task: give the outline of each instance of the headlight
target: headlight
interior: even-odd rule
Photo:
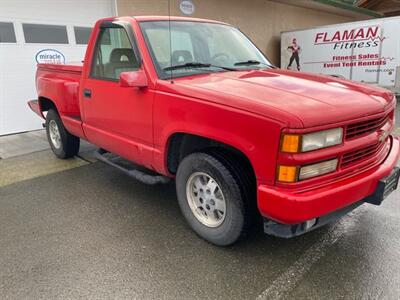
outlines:
[[[281,149],[282,152],[295,153],[302,152],[306,152],[310,151],[329,147],[341,144],[343,140],[343,128],[336,128],[334,129],[326,130],[308,134],[301,135],[291,134],[284,134],[282,138]]]
[[[302,180],[322,175],[330,173],[336,171],[338,163],[338,159],[335,159],[331,160],[306,166],[300,168],[299,175],[299,180]]]
[[[303,135],[302,142],[302,152],[305,152],[337,145],[342,143],[343,135],[343,128],[337,128],[335,129],[327,130],[314,133],[310,134]]]

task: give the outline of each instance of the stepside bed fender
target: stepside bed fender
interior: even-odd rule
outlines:
[[[80,116],[79,101],[78,97],[79,93],[79,83],[68,79],[57,78],[39,77],[37,80],[37,88],[38,94],[39,106],[42,112],[48,110],[50,107],[44,103],[51,101],[61,116],[66,115],[76,116]]]
[[[50,73],[45,77],[38,77],[37,81],[38,101],[33,100],[27,103],[34,112],[43,118],[45,117],[43,112],[47,111],[51,108],[55,108],[59,113],[65,127],[71,134],[86,139],[85,135],[83,131],[78,97],[79,93],[79,82],[66,78],[67,79],[54,77]]]

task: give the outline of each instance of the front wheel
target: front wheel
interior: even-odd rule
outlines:
[[[233,174],[232,169],[227,166],[225,161],[214,156],[204,153],[196,153],[186,156],[179,166],[176,177],[176,186],[178,199],[181,210],[190,227],[200,236],[211,243],[221,246],[226,246],[232,244],[245,235],[248,221],[248,215],[246,206],[244,202],[244,196],[241,191],[237,174]]]
[[[46,131],[48,140],[52,150],[55,155],[59,158],[64,159],[69,158],[75,156],[79,152],[80,142],[79,138],[70,134],[65,128],[57,111],[50,109],[47,114],[46,119]]]

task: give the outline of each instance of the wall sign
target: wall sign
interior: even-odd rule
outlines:
[[[65,64],[65,57],[60,51],[53,49],[43,49],[36,54],[35,58],[37,63],[46,64],[46,63],[57,64]]]
[[[182,13],[186,15],[192,15],[194,13],[195,9],[194,3],[190,0],[183,0],[180,2],[180,6],[179,6]]]

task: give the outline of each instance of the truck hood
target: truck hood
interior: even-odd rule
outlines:
[[[393,104],[393,94],[385,89],[327,76],[276,69],[258,70],[214,73],[175,79],[175,92],[244,110],[271,118],[283,121],[293,128],[312,127],[340,122],[383,112]]]

